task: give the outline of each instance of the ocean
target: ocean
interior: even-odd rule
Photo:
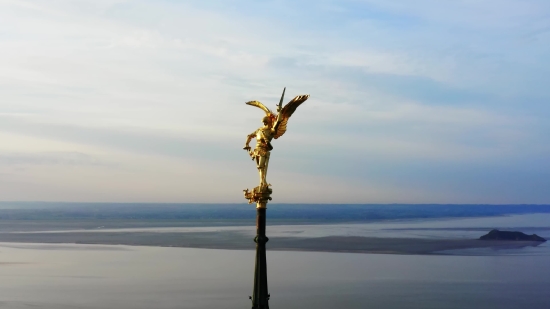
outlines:
[[[73,228],[56,229],[52,223],[41,225],[35,222],[34,228],[23,231],[12,228],[1,233],[0,240],[25,233],[25,242],[0,242],[0,308],[42,308],[49,309],[80,308],[230,308],[249,308],[253,282],[254,260],[253,226],[249,225],[168,226],[151,226],[115,228]],[[287,252],[284,248],[270,249],[271,240],[267,245],[268,280],[271,308],[389,308],[550,308],[550,247],[548,243],[492,246],[434,251],[424,254],[398,252],[394,254],[330,252],[316,248],[303,252],[299,247]],[[398,238],[411,243],[422,240],[472,240],[495,228],[515,230],[550,238],[550,213],[529,213],[472,217],[415,218],[364,222],[300,224],[268,224],[267,234],[275,244],[277,239],[321,239],[325,237],[362,237],[366,242],[375,241],[382,243]],[[211,238],[195,238],[194,234],[231,238],[238,234],[247,242],[236,245],[240,250],[110,244],[59,243],[53,234],[67,234],[77,238],[80,233],[97,235],[93,241],[107,240],[120,234],[132,239],[155,233],[160,240],[165,235],[179,235],[183,238],[202,239],[204,246]],[[50,243],[32,242],[33,237],[45,240]]]
[[[144,308],[250,308],[248,297],[252,291],[254,255],[252,250],[232,250],[64,244],[33,244],[1,243],[0,248],[0,308],[36,308],[53,309],[76,308]],[[550,260],[548,256],[436,256],[277,251],[268,253],[268,276],[271,308],[449,308],[548,308],[550,304]]]

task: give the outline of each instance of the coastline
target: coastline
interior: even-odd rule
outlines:
[[[454,250],[485,249],[519,249],[527,247],[536,247],[542,243],[531,241],[484,241],[476,239],[432,239],[410,238],[388,238],[353,236],[328,236],[324,237],[271,237],[267,245],[267,251],[300,251],[323,252],[338,252],[372,254],[427,255],[468,255],[448,253]],[[122,232],[106,232],[98,233],[90,232],[68,233],[0,233],[0,242],[5,243],[77,244],[102,245],[116,245],[213,249],[242,250],[253,250],[255,246],[251,237],[242,233],[223,231],[218,232],[163,233],[145,232],[136,233]]]

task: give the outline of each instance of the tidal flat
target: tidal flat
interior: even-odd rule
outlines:
[[[550,238],[550,214],[540,213],[484,217],[383,220],[372,222],[355,222],[327,224],[321,221],[309,222],[294,222],[287,224],[281,221],[274,225],[268,225],[267,232],[269,239],[268,250],[291,251],[344,252],[367,253],[416,254],[468,254],[509,254],[510,249],[515,254],[550,254],[547,243],[528,241],[482,241],[477,238],[494,228],[520,230],[527,233],[536,233],[540,236]],[[138,221],[131,224],[125,220],[111,220],[97,221],[57,221],[21,220],[11,226],[6,223],[0,231],[0,242],[35,243],[66,243],[197,248],[242,250],[254,250],[253,238],[255,234],[255,226],[245,225],[240,221],[231,221],[225,226],[219,221],[181,221],[176,224],[162,220]]]

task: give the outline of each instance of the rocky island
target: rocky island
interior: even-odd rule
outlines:
[[[488,234],[484,235],[479,238],[481,240],[501,240],[524,241],[532,241],[545,242],[545,239],[535,234],[529,235],[516,231],[501,231],[496,229],[492,229]]]

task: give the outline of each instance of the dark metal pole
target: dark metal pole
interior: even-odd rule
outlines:
[[[268,301],[270,297],[268,292],[267,279],[266,249],[266,244],[268,240],[266,236],[266,211],[265,202],[263,203],[259,202],[257,209],[257,218],[256,222],[257,230],[257,234],[254,240],[256,243],[256,259],[255,263],[254,286],[253,294],[251,298],[252,300],[252,309],[269,309]]]

